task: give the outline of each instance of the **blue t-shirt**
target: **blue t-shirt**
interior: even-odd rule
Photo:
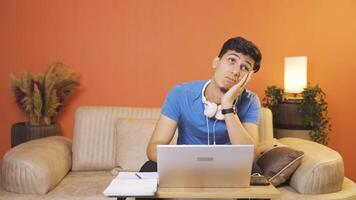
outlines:
[[[195,81],[193,82],[177,84],[169,93],[165,100],[162,110],[162,114],[177,122],[178,128],[178,139],[177,144],[208,144],[208,131],[206,117],[204,114],[204,105],[202,101],[202,91],[203,87],[207,81]],[[240,96],[236,104],[237,110],[238,110],[237,114],[241,122],[258,123],[260,110],[260,102],[258,96],[254,93],[248,90],[245,90]],[[216,144],[231,144],[228,134],[226,125],[224,120],[216,120],[213,118],[208,118],[209,132],[210,132],[209,137],[210,144],[213,144],[214,140],[214,128],[215,130],[215,140]]]

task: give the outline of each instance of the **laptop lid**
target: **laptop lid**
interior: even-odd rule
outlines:
[[[157,145],[157,159],[159,182],[159,187],[249,187],[250,183],[250,177],[253,159],[254,149],[254,145]]]

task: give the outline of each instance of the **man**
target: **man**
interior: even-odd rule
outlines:
[[[219,56],[213,59],[213,64],[214,72],[210,81],[195,81],[176,85],[169,93],[163,105],[161,115],[157,123],[147,148],[147,155],[150,161],[146,162],[141,169],[141,171],[157,171],[156,160],[157,162],[156,148],[158,144],[169,144],[172,139],[177,127],[179,132],[177,144],[258,144],[258,129],[257,125],[259,117],[260,107],[260,101],[256,94],[248,90],[244,89],[247,83],[251,80],[252,74],[258,71],[260,67],[261,54],[258,48],[251,42],[241,37],[237,37],[229,39],[225,42],[219,54]]]

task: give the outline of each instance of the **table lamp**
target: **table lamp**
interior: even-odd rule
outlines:
[[[305,87],[307,87],[307,56],[300,56],[298,57],[285,57],[284,74],[284,94],[283,101],[279,105],[279,113],[275,120],[275,126],[274,133],[276,138],[287,137],[296,137],[306,139],[310,139],[309,134],[309,130],[304,130],[305,128],[303,124],[300,109],[300,105],[303,98],[302,94],[301,94]]]
[[[295,100],[296,101],[302,99],[301,95],[300,95],[303,90],[307,85],[307,57],[305,56],[301,56],[297,57],[285,57],[284,68],[284,90],[286,94],[285,99],[291,101]]]

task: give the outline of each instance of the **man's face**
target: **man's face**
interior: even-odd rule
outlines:
[[[213,79],[220,89],[226,91],[239,82],[244,76],[253,71],[253,67],[255,63],[253,59],[249,56],[232,50],[228,50],[220,59],[218,57],[214,59],[213,63],[213,67],[215,70],[214,74]]]

